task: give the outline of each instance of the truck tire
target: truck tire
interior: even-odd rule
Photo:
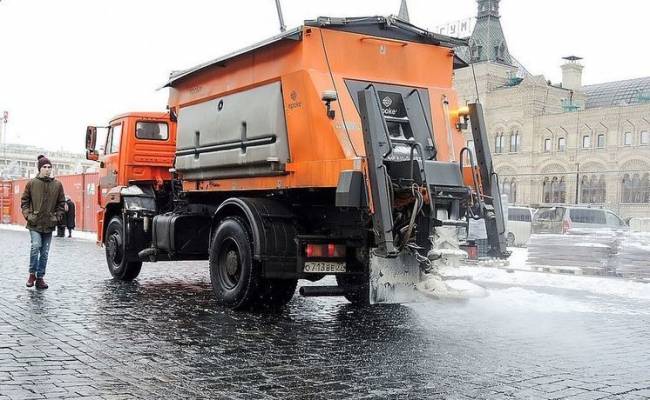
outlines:
[[[252,240],[244,221],[240,217],[230,216],[221,221],[214,236],[210,250],[209,264],[212,289],[218,303],[232,309],[244,309],[255,306],[260,296],[259,290],[261,281],[260,265],[253,260]]]
[[[355,306],[365,306],[369,305],[369,286],[368,277],[364,275],[336,275],[337,286],[346,290],[344,297]]]
[[[123,235],[123,223],[121,217],[115,216],[110,221],[106,230],[105,241],[106,257],[109,270],[114,279],[122,281],[130,281],[136,278],[139,274],[141,270],[142,262],[136,261],[127,261],[125,241]]]

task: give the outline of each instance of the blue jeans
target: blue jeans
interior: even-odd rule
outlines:
[[[43,233],[31,230],[30,229],[31,243],[29,273],[35,273],[38,278],[42,278],[45,274],[49,250],[52,237],[52,233]]]

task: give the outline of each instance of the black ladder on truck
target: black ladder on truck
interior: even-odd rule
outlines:
[[[377,92],[373,85],[369,86],[358,94],[360,115],[362,120],[364,141],[368,163],[368,172],[371,185],[371,195],[374,212],[372,216],[373,220],[373,225],[377,239],[377,254],[384,257],[394,257],[399,253],[394,244],[393,229],[392,202],[390,191],[391,179],[383,160],[392,153],[392,145],[385,119],[380,107]]]
[[[491,248],[488,254],[494,257],[503,258],[507,258],[510,254],[506,246],[506,230],[498,181],[498,177],[494,170],[490,151],[482,105],[478,102],[468,104],[469,108],[469,113],[474,143],[475,152],[481,180],[484,198],[484,207],[483,214],[485,221],[487,236]]]

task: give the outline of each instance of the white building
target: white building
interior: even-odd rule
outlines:
[[[91,161],[86,160],[84,155],[75,153],[59,151],[51,152],[45,149],[34,146],[15,144],[8,144],[4,145],[0,145],[0,179],[6,179],[29,178],[34,177],[37,173],[37,159],[38,155],[42,154],[46,155],[53,165],[53,175],[58,176],[82,173],[96,167],[96,163]]]
[[[456,71],[455,84],[462,101],[473,102],[478,96],[484,107],[495,167],[504,192],[509,195],[511,203],[524,205],[546,203],[585,203],[605,205],[623,217],[650,216],[650,77],[586,86],[582,86],[582,69],[579,57],[565,57],[566,63],[562,67],[563,83],[551,84],[543,75],[533,76],[510,54],[500,23],[499,0],[478,0],[478,13],[469,48],[457,49],[458,54],[472,65]],[[471,135],[467,133],[468,144],[472,146]]]

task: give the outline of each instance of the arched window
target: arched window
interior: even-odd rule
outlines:
[[[505,178],[501,183],[501,194],[504,195],[508,196],[509,202],[510,200],[510,182],[508,178]]]
[[[552,144],[552,140],[549,138],[547,138],[543,140],[543,152],[547,152],[545,153],[551,152]]]
[[[566,182],[564,177],[560,178],[556,177],[545,177],[543,183],[543,188],[542,201],[545,203],[566,203]],[[511,183],[511,192],[516,194],[516,184],[513,179]]]
[[[498,60],[504,60],[505,56],[505,44],[502,42],[499,46],[497,52],[498,52],[497,57]]]
[[[517,199],[517,189],[516,182],[514,178],[506,178],[500,183],[501,187],[501,195],[507,195],[508,201],[511,204],[515,204]]]
[[[623,145],[626,146],[631,146],[633,143],[633,139],[632,132],[628,131],[625,131],[623,135]]]
[[[648,173],[644,174],[642,179],[641,182],[643,194],[643,198],[642,202],[645,203],[649,203],[650,201],[650,177]]]
[[[599,203],[605,203],[606,199],[606,183],[604,175],[600,175],[600,176],[598,184],[598,194],[596,202]]]
[[[646,130],[640,132],[640,144],[642,145],[646,145],[650,144],[650,132],[649,132]]]
[[[597,177],[593,174],[590,179],[590,198],[589,202],[592,203],[598,203],[599,189],[599,183]]]
[[[510,135],[510,152],[518,152],[520,148],[520,136],[518,131],[517,130],[513,130]]]
[[[551,201],[551,184],[549,178],[547,177],[548,178],[544,178],[543,185],[542,202],[545,203],[550,203]]]
[[[642,197],[641,180],[638,174],[634,174],[632,178],[632,191],[631,202],[634,203],[641,203],[642,201]]]
[[[559,194],[559,202],[562,203],[566,203],[566,184],[565,179],[566,178],[562,177],[559,182],[559,188],[558,186]]]
[[[505,151],[505,147],[506,145],[504,135],[502,131],[498,131],[496,134],[495,141],[495,153],[501,153]]]
[[[552,200],[555,204],[560,202],[559,191],[559,181],[557,177],[553,177],[551,181]]]
[[[478,45],[472,45],[471,50],[471,55],[472,61],[478,61],[481,59],[482,55],[482,46]]]
[[[623,203],[630,203],[631,201],[631,180],[629,174],[625,174],[623,177],[621,184],[621,194],[622,192],[621,201]]]
[[[583,203],[589,203],[590,201],[590,196],[591,190],[590,186],[589,177],[585,175],[586,176],[582,176],[580,184],[581,191],[581,197],[580,202]]]

